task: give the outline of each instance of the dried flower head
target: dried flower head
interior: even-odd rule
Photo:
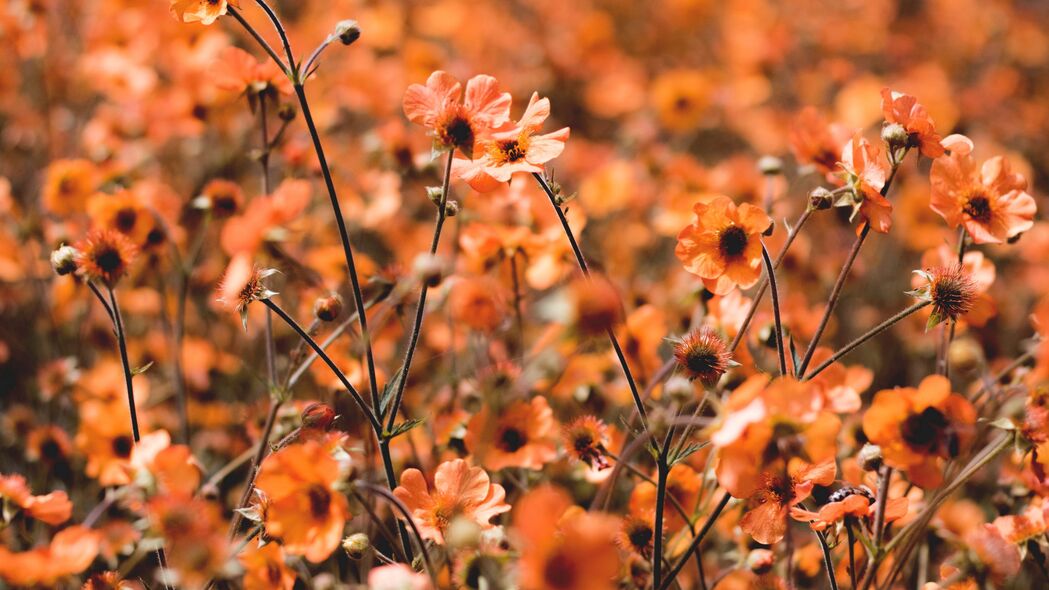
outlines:
[[[922,271],[913,271],[928,282],[911,293],[918,299],[932,302],[932,312],[926,327],[928,329],[946,320],[954,321],[972,309],[977,293],[977,286],[971,276],[959,264]]]
[[[564,443],[569,456],[599,470],[607,468],[611,465],[606,457],[607,447],[610,441],[608,434],[608,427],[599,419],[591,415],[585,415],[569,423],[563,430]]]
[[[724,342],[714,329],[705,326],[691,332],[678,342],[674,350],[674,355],[677,362],[691,380],[698,379],[706,385],[714,385],[732,365],[731,356]]]
[[[250,304],[255,301],[268,299],[277,294],[267,288],[263,281],[279,271],[272,269],[261,269],[251,263],[247,257],[236,257],[231,262],[219,287],[219,301],[238,312],[241,316],[243,327],[247,330],[247,309]]]
[[[340,295],[336,293],[332,293],[326,296],[318,298],[315,302],[314,307],[314,315],[318,320],[326,322],[331,322],[337,319],[341,314],[343,307],[343,301]]]
[[[53,270],[57,275],[62,276],[75,272],[77,268],[77,261],[78,251],[70,245],[62,245],[51,253],[50,259]]]
[[[112,287],[126,274],[127,270],[137,251],[135,247],[126,236],[115,230],[107,229],[90,231],[85,238],[76,244],[77,255],[76,260],[78,274],[86,280],[91,281],[100,281],[108,287]]]

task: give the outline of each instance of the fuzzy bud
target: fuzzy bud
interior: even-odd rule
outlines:
[[[326,322],[331,322],[337,319],[341,314],[343,307],[342,297],[335,293],[333,293],[327,296],[318,298],[314,305],[314,314],[317,319]]]
[[[754,549],[747,555],[746,562],[748,568],[754,573],[760,575],[770,572],[775,564],[775,556],[772,551],[765,549]]]
[[[950,367],[962,374],[970,374],[979,369],[985,362],[983,350],[977,341],[971,338],[961,338],[953,341],[948,350],[948,360]]]
[[[357,21],[352,19],[348,19],[338,22],[336,25],[334,33],[344,45],[349,46],[361,37],[361,30]]]
[[[757,165],[759,170],[763,175],[770,176],[775,176],[782,173],[783,164],[781,159],[773,156],[763,156],[758,161]]]
[[[442,197],[443,191],[442,187],[433,186],[426,187],[427,198],[433,203],[439,207]]]
[[[77,264],[76,260],[78,252],[74,247],[67,245],[63,245],[52,252],[50,258],[52,267],[55,273],[62,276],[75,272],[77,268]]]
[[[350,559],[355,560],[361,559],[371,547],[370,540],[366,534],[362,533],[356,533],[345,538],[342,542],[342,547],[346,552]]]
[[[825,210],[831,208],[833,205],[834,197],[830,190],[829,190],[824,187],[817,187],[810,192],[809,197],[809,207],[816,210]]]
[[[881,447],[877,445],[866,443],[860,450],[858,454],[858,461],[861,468],[867,471],[876,471],[881,468],[883,456]]]
[[[445,215],[448,217],[455,217],[461,211],[461,207],[458,201],[454,200],[448,200],[445,205]]]
[[[890,148],[897,148],[905,146],[908,140],[908,133],[904,127],[898,123],[888,123],[882,127],[881,137]]]
[[[669,378],[664,385],[664,392],[671,399],[680,402],[692,401],[695,396],[694,388],[688,378],[681,375],[676,375]]]
[[[281,120],[287,122],[294,120],[297,115],[297,111],[294,105],[290,103],[282,103],[278,110],[278,115]]]
[[[447,546],[451,549],[464,549],[476,547],[479,543],[482,530],[480,526],[473,520],[468,518],[458,517],[449,524],[444,536]]]
[[[428,254],[424,254],[417,257],[414,262],[414,270],[420,280],[428,287],[432,288],[440,284],[446,273],[447,263],[439,256]]]

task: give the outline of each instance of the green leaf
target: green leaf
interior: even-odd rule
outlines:
[[[384,386],[380,399],[380,405],[379,412],[380,416],[385,416],[389,405],[393,397],[398,389],[403,378],[403,365]]]
[[[146,364],[142,366],[135,368],[131,371],[132,375],[139,375],[144,373],[147,371],[153,366],[154,362],[152,360]]]
[[[425,419],[418,418],[416,419],[410,419],[394,426],[392,430],[388,434],[386,438],[391,439],[406,433],[425,422]]]
[[[674,457],[670,461],[670,466],[679,463],[690,456],[708,445],[710,441],[705,441],[698,443],[690,443],[677,452]]]

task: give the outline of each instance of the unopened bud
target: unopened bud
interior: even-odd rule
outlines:
[[[834,198],[830,190],[829,190],[824,187],[817,187],[810,192],[809,197],[809,207],[816,210],[825,210],[832,207]]]
[[[294,105],[290,103],[282,103],[278,110],[278,115],[281,120],[287,122],[294,120],[297,114],[297,111]]]
[[[984,357],[983,350],[977,341],[971,338],[962,338],[952,342],[948,351],[948,359],[950,367],[963,374],[969,374],[981,367],[984,362]]]
[[[687,377],[680,375],[675,375],[667,380],[664,385],[664,391],[667,396],[674,401],[683,402],[692,401],[695,396],[695,393],[692,384]]]
[[[448,217],[454,217],[460,213],[461,207],[458,201],[454,200],[449,200],[445,205],[445,215]]]
[[[778,175],[782,173],[782,160],[773,156],[763,156],[758,161],[758,169],[763,175],[772,176]]]
[[[414,271],[419,277],[421,282],[428,287],[435,287],[440,284],[444,277],[446,272],[446,264],[443,258],[435,255],[427,254],[423,254],[416,258],[414,264]]]
[[[78,252],[74,247],[67,245],[63,245],[51,253],[51,264],[55,273],[61,276],[75,272],[77,268],[76,259]]]
[[[772,570],[775,560],[773,552],[767,549],[754,549],[748,555],[746,561],[747,567],[754,573],[760,575],[767,573]]]
[[[347,19],[336,24],[335,29],[335,34],[344,45],[350,45],[360,38],[361,34],[361,30],[357,21],[352,19]]]
[[[444,536],[447,546],[451,549],[463,549],[476,547],[479,543],[482,530],[480,526],[472,519],[462,517],[458,517],[450,523]]]
[[[905,128],[901,125],[897,123],[888,123],[882,127],[881,137],[890,148],[896,148],[905,146],[908,140],[908,134]]]
[[[443,191],[442,187],[434,186],[427,186],[426,189],[428,199],[433,203],[438,206],[439,206],[442,199]]]
[[[314,305],[314,313],[317,319],[326,322],[331,322],[335,320],[340,316],[343,306],[342,297],[335,293],[333,293],[325,297],[318,298]]]
[[[881,447],[877,445],[866,443],[860,450],[858,454],[858,461],[861,468],[867,471],[876,471],[881,468],[883,456]]]
[[[345,538],[342,542],[342,547],[346,552],[350,559],[357,560],[361,559],[371,547],[369,537],[363,533],[356,533]]]

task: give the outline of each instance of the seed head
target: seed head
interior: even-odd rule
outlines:
[[[125,235],[113,229],[100,229],[89,232],[85,238],[76,244],[77,253],[76,261],[78,274],[88,281],[99,281],[109,287],[113,287],[126,273],[128,268],[136,253],[136,248]]]
[[[63,276],[77,271],[77,257],[79,253],[76,249],[68,245],[63,245],[52,252],[50,258],[52,267],[56,274]]]
[[[607,426],[599,419],[591,415],[585,415],[569,423],[563,430],[564,443],[569,456],[599,470],[605,469],[611,465],[606,458],[607,446],[610,442]]]
[[[277,293],[268,289],[264,283],[265,279],[278,272],[274,269],[261,269],[255,266],[246,258],[237,257],[232,261],[219,288],[220,296],[218,300],[239,313],[245,330],[247,329],[247,309],[252,302],[268,299]]]
[[[945,267],[940,267],[926,271],[914,271],[920,276],[926,280],[927,284],[912,292],[918,299],[932,302],[932,313],[927,324],[926,330],[946,320],[956,321],[959,316],[963,315],[972,309],[977,293],[976,284],[968,273],[959,264]]]
[[[730,355],[723,340],[712,328],[704,326],[688,334],[675,346],[674,355],[679,366],[692,381],[698,379],[707,386],[715,384],[730,367],[732,363]]]

